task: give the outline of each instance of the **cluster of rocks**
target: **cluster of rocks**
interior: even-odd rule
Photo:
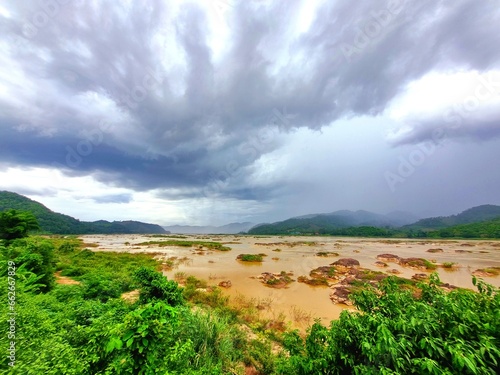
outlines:
[[[397,255],[393,254],[380,254],[376,256],[379,262],[391,262],[396,263],[402,266],[422,270],[426,270],[433,269],[436,267],[431,267],[432,264],[427,260],[423,258],[409,257],[411,258],[402,258]],[[433,249],[436,250],[438,249]]]
[[[352,292],[362,284],[369,284],[375,286],[382,280],[389,276],[385,273],[364,268],[361,268],[357,260],[350,258],[345,258],[331,264],[336,269],[335,276],[339,284],[332,286],[332,291],[330,295],[331,302],[344,304],[349,306],[353,304],[349,297]]]
[[[290,283],[296,281],[290,277],[293,276],[293,272],[287,272],[283,271],[279,273],[264,272],[257,277],[264,285],[269,287],[281,289],[282,288],[286,288]]]
[[[352,305],[353,303],[349,297],[354,291],[368,284],[377,287],[380,281],[388,277],[390,273],[395,274],[401,273],[395,269],[384,272],[361,268],[358,260],[350,258],[343,258],[327,266],[322,266],[312,270],[309,275],[311,277],[301,276],[297,281],[306,283],[310,285],[322,285],[329,286],[332,290],[330,294],[330,298],[333,303],[339,304]],[[426,260],[419,258],[401,258],[396,255],[390,254],[381,254],[378,258],[387,261],[392,261],[404,265],[409,264],[409,266],[417,268],[426,264]],[[425,273],[418,273],[412,276],[413,283],[427,280],[430,277]],[[452,285],[448,284],[442,284],[441,287],[446,290],[451,290],[457,288]],[[379,262],[381,267],[387,267],[386,263],[380,260]]]
[[[492,277],[500,275],[500,267],[489,267],[491,268],[478,269],[471,273],[475,276],[482,277]]]
[[[379,281],[389,276],[382,272],[370,270],[365,268],[361,268],[358,260],[351,258],[343,258],[334,262],[327,266],[322,266],[312,270],[309,275],[311,277],[302,276],[297,280],[314,286],[329,286],[333,289],[330,294],[330,298],[333,302],[348,305],[352,305],[352,301],[349,299],[349,295],[361,284],[368,283],[368,284],[377,285]]]

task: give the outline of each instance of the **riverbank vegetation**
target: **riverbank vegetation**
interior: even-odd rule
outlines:
[[[14,374],[308,374],[500,374],[500,294],[498,289],[474,278],[477,292],[461,289],[444,291],[436,274],[410,289],[400,287],[398,279],[390,276],[380,281],[375,289],[367,283],[358,285],[351,298],[358,311],[345,311],[327,327],[316,322],[305,332],[292,329],[283,316],[262,317],[259,312],[271,307],[271,301],[253,301],[240,296],[231,300],[217,287],[195,277],[178,273],[177,281],[169,280],[160,273],[161,265],[152,255],[90,251],[75,237],[27,237],[28,232],[20,231],[18,235],[0,242],[0,297],[3,302],[0,317],[0,337],[0,350],[12,356],[3,355],[0,360],[0,372]],[[136,298],[124,298],[124,294],[136,293]]]

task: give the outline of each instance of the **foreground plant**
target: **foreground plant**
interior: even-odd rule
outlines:
[[[418,299],[409,291],[401,290],[393,276],[380,282],[379,291],[367,288],[354,295],[353,299],[360,312],[343,312],[338,321],[332,321],[329,329],[317,323],[312,326],[306,339],[302,339],[297,332],[288,333],[285,343],[290,357],[281,359],[278,372],[282,374],[471,374],[500,374],[500,295],[499,290],[473,278],[479,293],[461,289],[446,293],[439,287],[440,281],[437,275],[433,273],[428,284],[420,284],[421,294]]]

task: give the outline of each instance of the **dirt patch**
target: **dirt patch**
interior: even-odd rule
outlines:
[[[79,285],[82,284],[78,281],[65,276],[61,276],[61,271],[59,271],[54,274],[54,275],[56,279],[56,283],[58,284],[65,285]]]
[[[131,303],[135,303],[139,298],[140,293],[139,289],[137,289],[129,292],[123,293],[121,296],[122,299],[126,301]]]

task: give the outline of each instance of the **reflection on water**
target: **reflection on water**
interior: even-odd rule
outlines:
[[[141,252],[160,252],[170,256],[191,258],[191,260],[180,265],[175,269],[164,273],[172,279],[176,272],[183,272],[208,281],[209,285],[216,285],[223,280],[230,280],[233,286],[223,291],[233,298],[241,294],[247,297],[263,300],[268,298],[271,302],[271,309],[266,313],[275,315],[282,312],[290,319],[296,310],[310,313],[313,318],[320,318],[324,324],[337,318],[342,310],[348,307],[343,305],[334,305],[329,298],[330,289],[326,287],[313,287],[293,281],[287,289],[273,289],[265,286],[255,277],[264,272],[278,273],[282,271],[293,272],[294,280],[303,275],[308,275],[312,269],[329,264],[340,258],[353,258],[358,260],[363,267],[381,271],[385,270],[374,265],[377,254],[390,253],[403,257],[420,257],[439,263],[452,262],[459,264],[457,269],[449,270],[438,267],[437,271],[443,282],[462,287],[474,289],[472,282],[472,272],[478,268],[500,267],[500,242],[488,241],[462,241],[388,240],[330,237],[264,237],[217,236],[217,240],[224,242],[239,242],[228,244],[233,250],[226,252],[206,251],[199,254],[189,248],[148,246],[140,247],[133,245],[152,239],[145,236],[135,235],[91,235],[82,237],[86,243],[94,242],[99,244],[98,250]],[[237,255],[242,253],[257,254],[262,253],[267,255],[262,263],[248,263],[235,260]],[[422,271],[402,267],[394,263],[389,263],[389,269],[396,269],[402,272],[400,276],[409,278],[413,275]],[[500,288],[500,277],[484,277],[485,281]],[[336,252],[340,256],[319,257],[314,254],[321,252]],[[426,250],[440,248],[443,252],[431,253]],[[188,239],[196,239],[196,236],[188,236]],[[282,251],[273,251],[278,248]]]

